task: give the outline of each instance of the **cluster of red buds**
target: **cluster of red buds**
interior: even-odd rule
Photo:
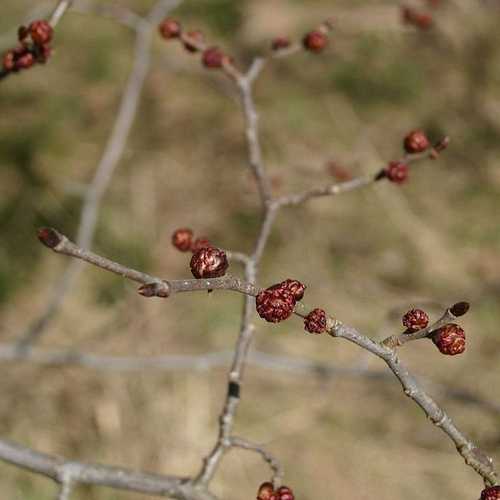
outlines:
[[[179,40],[187,51],[191,53],[202,52],[201,61],[204,66],[209,69],[223,69],[233,66],[233,59],[217,46],[207,46],[203,33],[199,30],[195,30],[184,32],[179,21],[172,18],[166,18],[159,24],[159,31],[161,36],[166,40]]]
[[[302,300],[306,286],[296,280],[288,279],[259,292],[256,298],[256,308],[259,316],[269,322],[276,323],[284,320],[291,316],[295,307],[297,301]]]
[[[53,29],[47,21],[43,20],[37,20],[30,23],[28,27],[20,26],[18,32],[19,45],[11,49],[4,53],[2,63],[4,73],[18,72],[18,71],[32,67],[35,63],[45,63],[51,55],[51,50],[50,43],[53,37]]]
[[[435,159],[439,156],[440,152],[447,148],[450,139],[447,136],[442,139],[432,146],[426,134],[421,130],[417,129],[409,132],[403,139],[403,147],[405,154],[405,159],[390,161],[386,167],[377,174],[376,181],[385,178],[394,183],[401,184],[405,182],[409,176],[409,161],[412,155],[418,155],[427,152],[429,159]]]
[[[460,326],[454,323],[449,323],[430,333],[429,336],[440,352],[445,355],[456,355],[465,352],[466,343],[465,332]],[[405,334],[412,334],[426,328],[429,324],[429,317],[427,313],[420,309],[410,309],[402,318],[403,325],[406,329]],[[456,318],[465,314],[469,308],[469,304],[465,302],[461,302],[454,305],[450,310]]]
[[[481,493],[481,495],[480,500],[500,500],[500,485],[495,485],[497,486],[488,487],[484,489]]]
[[[321,53],[328,44],[329,40],[328,34],[332,30],[333,26],[332,20],[327,20],[320,25],[320,26],[313,30],[306,33],[302,39],[302,45],[305,50],[314,53]],[[273,51],[278,51],[289,48],[292,44],[289,38],[284,36],[280,36],[273,39],[271,43],[271,47]]]
[[[273,484],[269,482],[264,482],[259,488],[257,496],[257,500],[294,500],[295,498],[293,492],[290,488],[286,486],[282,486],[275,491]]]
[[[190,266],[193,276],[198,279],[205,278],[214,278],[224,276],[228,267],[228,262],[226,254],[223,250],[214,247],[206,237],[199,237],[194,240],[194,234],[192,230],[188,228],[178,228],[172,235],[171,241],[173,246],[182,252],[192,251],[193,255],[191,259]]]
[[[432,27],[433,23],[433,18],[431,14],[427,13],[421,12],[411,7],[406,6],[402,6],[401,9],[402,20],[404,24],[412,25],[421,30],[428,30]]]
[[[203,248],[212,246],[209,240],[205,237],[198,237],[195,239],[193,239],[194,235],[192,230],[188,228],[180,228],[175,230],[171,237],[172,245],[177,249],[182,252],[186,252],[190,251],[194,253]]]

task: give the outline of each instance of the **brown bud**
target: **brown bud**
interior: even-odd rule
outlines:
[[[457,355],[462,353],[465,351],[466,343],[464,330],[458,324],[448,324],[438,329],[433,335],[432,340],[442,354],[449,355]]]
[[[153,282],[155,283],[150,283],[142,285],[138,290],[138,293],[143,296],[148,298],[152,297],[156,297],[167,298],[170,294],[170,289],[169,285],[165,282],[157,283],[159,282]]]
[[[459,302],[455,304],[450,308],[450,312],[456,317],[459,317],[465,315],[468,311],[471,305],[467,302],[463,301],[464,302]]]
[[[21,43],[22,42],[26,39],[29,34],[29,32],[28,28],[22,25],[18,27],[18,39]]]
[[[165,18],[158,26],[159,31],[162,37],[167,40],[180,37],[181,32],[181,24],[176,20],[172,18]]]
[[[54,249],[62,240],[62,236],[59,232],[52,228],[45,227],[39,229],[37,234],[39,241],[49,248]]]

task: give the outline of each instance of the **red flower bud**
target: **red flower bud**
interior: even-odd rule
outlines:
[[[314,30],[306,34],[303,39],[303,45],[306,50],[316,53],[321,53],[326,46],[328,42],[328,36],[324,33],[318,30]]]
[[[275,498],[275,494],[273,486],[273,484],[269,482],[263,482],[259,488],[257,496],[257,500],[270,500],[274,498]]]
[[[411,309],[403,316],[402,321],[403,325],[407,328],[407,333],[412,333],[418,331],[427,327],[429,322],[429,318],[426,312],[420,309]]]
[[[21,56],[16,60],[15,64],[15,68],[18,69],[27,69],[34,65],[35,63],[35,59],[32,53],[28,52],[27,52]]]
[[[319,308],[316,308],[309,313],[304,320],[304,324],[305,330],[311,333],[321,334],[326,331],[326,320],[327,322],[326,314],[324,310]]]
[[[481,495],[480,500],[500,500],[500,485],[495,485],[497,486],[488,487],[484,489],[481,493]]]
[[[269,322],[276,323],[287,319],[293,312],[296,302],[294,294],[280,283],[259,292],[256,298],[256,308],[259,316]]]
[[[191,229],[187,228],[179,228],[173,233],[172,238],[172,243],[178,250],[182,252],[188,252],[191,248],[193,233]]]
[[[302,300],[306,286],[297,280],[287,279],[280,284],[281,287],[285,288],[293,294],[296,301]]]
[[[179,37],[181,33],[181,24],[176,20],[172,18],[165,18],[158,26],[159,31],[162,37],[167,40]]]
[[[285,486],[283,486],[278,489],[277,494],[277,500],[293,500],[295,499],[294,495],[292,491],[289,487]]]
[[[14,69],[15,65],[15,54],[13,50],[9,50],[3,55],[3,59],[2,63],[4,71],[11,71]]]
[[[224,52],[217,47],[210,47],[203,51],[202,58],[202,64],[206,67],[210,69],[217,69],[222,67],[224,62],[225,56]]]
[[[453,324],[448,324],[438,329],[436,333],[432,336],[432,340],[442,354],[449,355],[457,355],[463,353],[466,347],[465,334],[464,330],[459,325],[451,323]]]
[[[405,137],[404,142],[404,148],[407,153],[412,154],[416,153],[420,153],[426,150],[430,147],[430,143],[427,137],[423,131],[419,130],[413,130]]]
[[[31,23],[28,28],[32,41],[37,45],[43,45],[48,43],[52,40],[53,34],[53,29],[47,21],[43,20],[38,20]]]
[[[193,276],[198,279],[205,278],[217,278],[225,275],[228,267],[228,262],[226,254],[223,250],[213,247],[204,247],[194,253],[191,259],[190,265]]]
[[[388,180],[395,183],[400,184],[404,183],[407,179],[409,174],[409,170],[408,165],[402,162],[398,161],[391,161],[386,168],[384,172]]]

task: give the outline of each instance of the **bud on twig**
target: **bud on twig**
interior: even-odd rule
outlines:
[[[430,143],[425,133],[421,130],[413,130],[405,137],[403,146],[406,152],[410,154],[414,154],[423,152],[430,147]]]
[[[309,313],[304,320],[304,329],[310,333],[320,334],[325,332],[327,327],[326,322],[326,314],[324,310],[319,308],[315,308]]]
[[[198,279],[205,278],[215,278],[224,276],[228,267],[228,262],[226,254],[223,250],[213,247],[204,247],[194,253],[191,260],[190,265],[193,276]]]
[[[459,325],[451,323],[439,328],[435,334],[433,334],[432,339],[434,343],[442,354],[449,355],[457,355],[463,353],[465,350],[466,345],[465,338],[465,332]]]
[[[429,322],[429,318],[426,312],[420,309],[412,309],[405,314],[402,319],[402,323],[407,329],[407,333],[413,333],[427,327]]]
[[[328,43],[328,36],[320,30],[315,30],[310,32],[305,35],[302,42],[305,49],[309,51],[315,53],[321,53]]]
[[[53,249],[59,245],[62,240],[62,236],[59,232],[52,228],[45,227],[38,230],[38,238],[40,242],[49,248]]]
[[[480,500],[500,500],[500,485],[496,485],[496,486],[489,487],[484,489],[481,493],[481,495]]]
[[[459,317],[465,315],[468,311],[471,305],[467,302],[463,301],[455,304],[450,308],[450,312],[456,317]]]
[[[173,233],[172,238],[172,245],[182,252],[186,252],[191,249],[193,233],[192,229],[186,228],[179,228]]]

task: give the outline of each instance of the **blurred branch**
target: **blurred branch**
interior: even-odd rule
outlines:
[[[85,353],[74,349],[43,349],[34,347],[28,351],[21,350],[14,344],[0,344],[0,362],[24,362],[47,366],[76,366],[108,372],[119,372],[174,371],[184,370],[189,371],[205,371],[226,366],[231,360],[234,352],[230,350],[193,355],[133,356],[114,356]],[[307,375],[327,379],[338,377],[359,378],[387,382],[395,379],[388,371],[371,370],[366,367],[351,366],[345,367],[333,363],[276,355],[259,351],[249,351],[246,365],[274,371],[282,371],[296,376]],[[440,393],[441,396],[466,404],[474,405],[496,416],[500,414],[500,405],[477,396],[473,391],[437,383],[421,377],[420,383],[424,386]]]
[[[58,23],[66,12],[67,10],[72,4],[74,0],[60,0],[55,8],[52,13],[49,19],[49,23],[54,29]]]
[[[102,157],[98,165],[93,179],[86,193],[81,212],[77,238],[79,245],[85,247],[91,247],[102,199],[109,185],[115,170],[124,153],[128,137],[136,116],[139,100],[150,65],[150,47],[152,35],[156,28],[155,23],[169,11],[176,7],[182,0],[159,0],[153,7],[147,17],[148,22],[143,22],[137,25],[134,56],[134,64],[129,77],[112,131],[107,143]],[[68,266],[55,286],[50,299],[44,310],[19,338],[19,347],[27,348],[38,340],[57,313],[81,269],[80,264],[76,261]]]
[[[6,462],[32,472],[43,475],[59,483],[63,483],[70,478],[73,484],[78,483],[90,485],[106,486],[111,488],[136,492],[154,496],[168,497],[181,500],[215,500],[214,496],[205,489],[197,487],[191,479],[172,476],[166,476],[133,471],[129,469],[70,461],[60,457],[52,456],[38,452],[10,441],[0,440],[0,459]]]
[[[72,492],[74,484],[73,480],[70,474],[67,474],[66,477],[61,480],[60,489],[57,498],[57,500],[69,500],[71,492]]]
[[[91,0],[74,0],[74,2],[72,10],[79,13],[99,16],[113,20],[120,24],[132,29],[137,30],[141,23],[144,23],[145,19],[133,11],[119,4],[97,4]]]

